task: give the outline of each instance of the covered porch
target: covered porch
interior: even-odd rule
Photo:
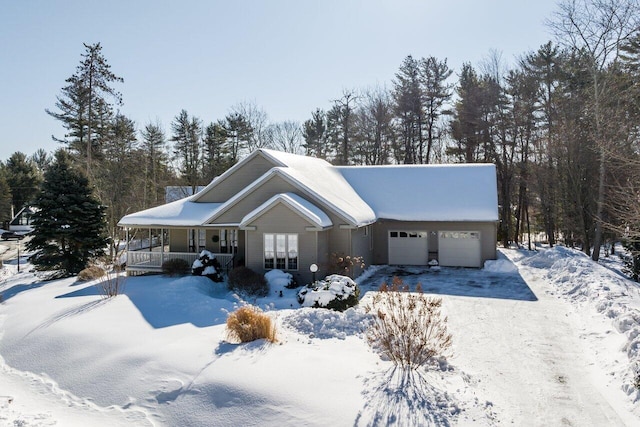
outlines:
[[[237,229],[208,227],[190,228],[136,228],[130,227],[125,229],[126,237],[125,260],[127,274],[134,275],[148,273],[161,273],[163,264],[167,261],[173,259],[184,259],[190,266],[204,249],[213,253],[222,267],[222,274],[226,274],[230,270],[244,261],[244,248],[240,249],[239,242],[242,231]]]

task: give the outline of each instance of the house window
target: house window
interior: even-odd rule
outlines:
[[[224,229],[220,231],[220,253],[237,253],[238,239],[238,231],[234,229]]]
[[[298,234],[276,234],[266,233],[264,236],[264,269],[298,270]]]
[[[188,229],[189,245],[189,252],[199,252],[206,249],[206,229]]]

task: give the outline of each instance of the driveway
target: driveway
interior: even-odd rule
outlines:
[[[448,317],[449,329],[453,336],[453,357],[449,359],[453,366],[469,376],[468,380],[478,392],[478,399],[492,409],[497,424],[524,426],[615,426],[634,425],[628,419],[622,420],[598,388],[598,364],[594,354],[579,338],[585,327],[583,320],[569,304],[553,296],[545,294],[545,282],[532,277],[526,282],[519,273],[491,273],[483,270],[443,268],[438,272],[417,268],[402,269],[386,266],[361,283],[363,291],[377,289],[382,282],[390,283],[393,276],[398,276],[413,289],[419,281],[425,293],[439,294],[443,299],[443,310]]]

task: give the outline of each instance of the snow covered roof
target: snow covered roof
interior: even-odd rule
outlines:
[[[333,223],[324,211],[305,199],[293,193],[282,193],[274,196],[257,208],[245,216],[240,223],[241,228],[250,224],[251,222],[278,203],[283,203],[296,211],[313,224],[320,228],[326,228],[331,227]]]
[[[121,219],[118,225],[123,226],[198,226],[203,225],[208,218],[221,206],[221,203],[197,203],[192,201],[193,195],[176,201],[152,208],[127,215]]]
[[[389,219],[407,221],[498,221],[497,187],[495,166],[491,164],[455,164],[453,165],[416,165],[335,167],[373,210],[378,219]]]
[[[278,195],[244,216],[242,223],[246,224],[248,220],[277,201],[285,202],[320,226],[333,225],[322,209],[335,213],[349,225],[358,227],[370,224],[379,219],[387,219],[403,221],[498,221],[496,170],[493,164],[418,165],[366,166],[334,166],[322,159],[263,149],[256,151],[216,179],[203,191],[187,198],[161,206],[125,216],[119,224],[125,226],[200,226],[215,223],[215,219],[274,176],[278,175],[309,196],[313,203],[292,194]],[[263,155],[273,163],[274,167],[223,203],[198,202],[198,198],[214,185],[220,179],[232,178],[233,173],[248,164],[248,159]]]

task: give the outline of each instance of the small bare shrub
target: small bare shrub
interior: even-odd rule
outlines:
[[[120,273],[122,269],[118,266],[114,266],[113,270],[105,271],[105,277],[100,283],[96,285],[100,291],[101,295],[105,298],[108,298],[116,296],[123,292],[124,284],[124,277]]]
[[[342,253],[332,253],[329,262],[329,269],[332,273],[347,276],[352,278],[353,272],[353,266],[360,267],[361,269],[365,269],[364,258],[360,256],[354,256],[346,255]]]
[[[174,258],[165,261],[162,265],[162,270],[163,274],[170,276],[176,276],[187,275],[191,273],[191,266],[188,261],[180,258]]]
[[[262,312],[258,307],[247,305],[239,308],[234,312],[229,314],[226,322],[227,330],[228,339],[240,341],[241,343],[254,341],[258,339],[265,339],[271,342],[276,342],[276,328],[270,316]]]
[[[98,279],[106,275],[105,271],[102,267],[95,265],[83,269],[78,275],[77,278],[78,281],[88,281]]]
[[[245,266],[241,266],[233,269],[229,272],[228,279],[228,285],[229,289],[238,292],[252,296],[263,297],[269,294],[269,286],[264,276]]]
[[[453,339],[447,330],[447,318],[441,316],[441,309],[442,299],[427,296],[422,293],[421,287],[418,283],[415,292],[409,292],[409,288],[398,278],[394,278],[391,288],[384,284],[373,298],[372,304],[365,306],[365,312],[373,313],[375,317],[366,334],[369,344],[378,350],[396,365],[406,368],[416,369],[424,365],[434,357],[447,356]]]

